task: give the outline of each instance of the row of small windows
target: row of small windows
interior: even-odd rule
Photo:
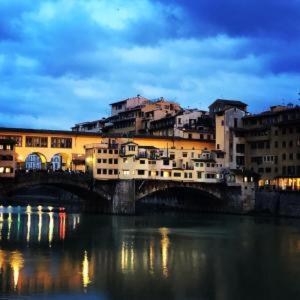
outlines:
[[[295,141],[291,140],[287,143],[286,141],[282,141],[281,146],[283,147],[281,148],[286,148],[288,144],[289,147],[293,147],[294,146],[294,142]],[[278,148],[278,141],[275,141],[274,143],[274,147],[277,148]],[[300,146],[300,140],[297,140],[296,145],[299,146]]]
[[[6,173],[4,174],[9,174],[13,173],[14,169],[13,171],[13,168],[9,167],[0,167],[0,174]]]
[[[107,175],[118,175],[118,169],[97,169],[97,174],[100,175],[100,174]]]
[[[117,154],[120,152],[116,149],[98,149],[98,154]]]
[[[12,150],[13,148],[13,146],[8,144],[3,144],[5,145],[1,144],[0,145],[0,150]]]
[[[13,156],[11,155],[0,155],[0,161],[13,161]]]
[[[97,163],[102,164],[100,163],[107,164],[105,163],[112,164],[118,164],[118,159],[114,159],[110,158],[111,159],[99,159],[98,158]]]
[[[25,146],[28,147],[36,147],[47,148],[48,146],[48,137],[42,137],[26,136],[25,142]],[[51,147],[54,148],[72,148],[72,138],[65,138],[55,137],[51,137]]]
[[[222,164],[210,163],[204,163],[200,162],[202,163],[195,163],[195,166],[198,167],[206,167],[204,166],[209,167],[213,167],[211,168],[218,167],[222,167]]]
[[[297,166],[283,166],[282,169],[282,175],[300,175],[300,167],[299,165]],[[270,168],[272,167],[269,167],[265,168],[258,168],[258,173],[271,173],[273,171],[274,173],[278,173],[278,167]],[[253,171],[253,168],[252,169]]]

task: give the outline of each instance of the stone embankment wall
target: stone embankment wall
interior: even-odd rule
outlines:
[[[270,214],[274,216],[298,217],[300,217],[300,192],[284,191],[256,191],[255,212],[258,213],[263,213]]]

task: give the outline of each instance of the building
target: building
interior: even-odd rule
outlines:
[[[28,169],[35,170],[46,169],[55,170],[59,169],[66,170],[76,170],[85,171],[85,151],[84,147],[86,144],[97,143],[101,142],[101,136],[97,133],[92,133],[56,130],[44,130],[13,128],[0,128],[0,140],[4,140],[7,139],[15,141],[16,169]]]
[[[101,133],[104,126],[105,126],[106,120],[104,117],[103,119],[87,122],[80,123],[76,124],[71,128],[73,130],[71,131],[82,132],[88,132]]]
[[[214,143],[208,142],[193,142],[183,139],[179,139],[173,146],[171,140],[151,137],[143,138],[124,139],[120,138],[114,140],[108,139],[103,139],[102,143],[89,145],[86,146],[86,157],[87,169],[92,173],[94,178],[98,180],[117,179],[131,180],[132,179],[145,179],[168,180],[207,182],[220,182],[223,178],[221,173],[223,166],[219,161],[213,151]]]
[[[248,115],[243,118],[243,134],[246,142],[245,147],[245,162],[248,168],[260,174],[261,178],[259,182],[260,186],[269,186],[273,188],[290,189],[300,189],[300,107],[291,105],[285,106],[272,106],[268,111],[253,115]]]
[[[142,127],[139,131],[139,133],[145,134],[150,132],[151,124],[154,121],[160,120],[168,116],[173,116],[178,114],[183,109],[177,103],[168,101],[163,98],[151,102],[144,106],[141,111],[142,111]]]
[[[111,116],[114,116],[118,114],[127,110],[130,110],[136,107],[145,105],[145,104],[149,103],[149,100],[145,98],[140,95],[135,96],[137,97],[128,98],[124,100],[118,101],[110,104],[111,108]]]
[[[224,165],[230,169],[241,169],[246,167],[245,162],[245,140],[243,134],[244,131],[242,127],[244,122],[242,120],[245,115],[245,111],[235,107],[231,107],[224,110],[219,111],[215,116],[216,145],[216,150],[224,153]]]
[[[247,110],[247,104],[238,100],[234,100],[216,99],[209,107],[209,112],[212,117],[214,117],[216,114],[231,108],[237,108],[241,110],[246,112]]]
[[[149,134],[152,122],[158,120],[165,118],[166,116],[170,116],[174,115],[180,111],[181,109],[179,105],[173,102],[168,101],[162,98],[152,101],[146,99],[140,96],[139,96],[125,100],[111,104],[112,106],[112,115],[106,119],[106,124],[102,131],[108,134],[122,134],[131,136],[137,134]]]
[[[176,116],[175,120],[174,129],[174,136],[177,136],[188,139],[195,139],[204,140],[202,139],[215,140],[215,131],[213,119],[209,116],[208,112],[200,110],[194,109],[187,109],[189,110],[184,110]]]
[[[13,178],[15,175],[16,162],[15,157],[15,140],[0,138],[0,178]]]

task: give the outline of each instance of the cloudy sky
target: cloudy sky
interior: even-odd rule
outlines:
[[[300,0],[114,0],[0,0],[0,126],[39,128],[68,129],[75,123],[99,118],[109,114],[109,103],[139,94],[151,99],[163,96],[168,99],[177,101],[183,106],[206,108],[215,98],[239,99],[249,103],[251,112],[267,109],[270,104],[298,103],[300,88]]]

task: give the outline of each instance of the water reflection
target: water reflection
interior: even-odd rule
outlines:
[[[84,258],[82,264],[82,283],[84,288],[88,288],[86,287],[91,283],[89,275],[89,263],[87,251],[85,251],[84,254]]]
[[[107,295],[106,299],[214,299],[219,300],[252,299],[295,299],[300,290],[298,283],[300,279],[299,245],[300,235],[296,227],[281,227],[265,224],[262,231],[259,223],[239,221],[235,222],[215,221],[194,219],[192,225],[190,219],[185,222],[180,219],[172,218],[168,222],[165,216],[158,218],[128,218],[104,216],[90,216],[69,213],[61,208],[32,206],[23,208],[11,208],[1,207],[0,212],[0,234],[2,238],[0,245],[0,291],[7,295],[27,295],[42,294],[57,295],[78,294],[83,299],[91,293]],[[259,295],[255,294],[255,289],[249,289],[255,284],[260,291]],[[243,297],[246,292],[249,297]]]
[[[160,228],[159,230],[162,237],[161,240],[161,244],[162,262],[162,270],[164,277],[168,277],[168,254],[169,244],[170,244],[168,236],[169,232],[169,229],[167,228]]]
[[[20,270],[23,268],[24,264],[24,260],[22,255],[19,251],[15,251],[11,253],[10,258],[10,264],[13,271],[13,278],[14,282],[13,283],[14,289],[17,289],[18,284],[19,280]]]

